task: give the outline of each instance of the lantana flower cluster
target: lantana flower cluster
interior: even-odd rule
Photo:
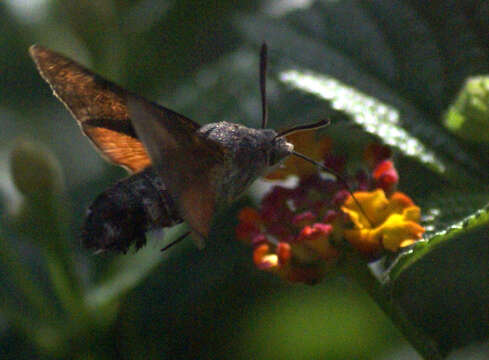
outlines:
[[[236,229],[237,238],[253,247],[253,261],[259,269],[272,272],[292,282],[316,283],[349,251],[356,251],[369,260],[375,260],[387,252],[396,252],[420,239],[425,230],[420,224],[420,208],[406,195],[396,190],[399,177],[392,160],[389,148],[376,144],[368,145],[364,152],[364,169],[351,176],[346,173],[346,159],[333,153],[330,139],[326,137],[316,138],[315,132],[301,132],[287,137],[302,153],[323,163],[327,167],[334,170],[342,178],[326,176],[315,165],[293,156],[289,157],[283,167],[268,175],[268,180],[283,180],[292,175],[298,176],[297,184],[292,187],[276,185],[264,196],[258,209],[247,207],[242,209],[239,215],[239,223]]]

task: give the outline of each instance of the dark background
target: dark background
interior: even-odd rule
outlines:
[[[18,200],[10,179],[7,155],[18,136],[42,142],[60,159],[65,178],[71,216],[69,243],[74,249],[77,267],[86,288],[97,282],[114,256],[93,256],[79,246],[79,232],[86,208],[95,196],[126,173],[99,158],[70,116],[38,74],[26,50],[35,42],[66,54],[113,81],[203,123],[226,120],[259,126],[258,57],[260,43],[267,40],[270,50],[270,125],[276,128],[313,119],[325,113],[343,125],[347,116],[297,91],[287,89],[276,80],[278,71],[291,64],[328,74],[394,106],[396,98],[418,110],[429,125],[439,129],[441,117],[468,75],[486,73],[489,68],[487,43],[489,8],[487,1],[318,1],[123,1],[111,0],[89,1],[8,1],[0,2],[0,181],[3,215],[15,208]],[[120,301],[119,313],[109,329],[88,340],[76,358],[230,358],[336,359],[413,358],[417,356],[386,317],[358,287],[339,276],[331,276],[315,287],[288,284],[253,267],[250,250],[233,239],[236,210],[250,199],[243,198],[221,220],[214,240],[201,252],[188,243],[171,250],[161,264]],[[54,355],[42,350],[0,314],[0,358],[17,359],[50,358]],[[401,155],[399,161],[403,190],[418,200],[431,192],[432,184],[419,182],[433,173]],[[40,271],[43,281],[43,261],[36,256],[36,247],[23,237],[10,236],[10,240],[21,244],[29,266]],[[349,142],[360,133],[346,125],[338,130]],[[1,291],[7,291],[9,267],[2,267]],[[474,163],[484,163],[488,155],[476,147]],[[160,237],[147,245],[156,252],[165,244]]]

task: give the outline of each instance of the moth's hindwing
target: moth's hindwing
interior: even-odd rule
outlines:
[[[224,166],[226,153],[222,145],[198,134],[199,127],[194,127],[183,117],[162,107],[157,107],[140,97],[129,95],[128,100],[128,108],[132,122],[137,134],[144,144],[160,177],[168,188],[169,192],[176,203],[183,218],[200,238],[204,238],[208,236],[220,189],[221,182],[219,177],[220,171]]]

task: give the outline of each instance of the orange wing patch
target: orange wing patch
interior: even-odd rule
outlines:
[[[125,168],[133,172],[138,172],[151,165],[151,161],[144,147],[140,141],[132,137],[116,131],[100,127],[91,127],[87,126],[84,130],[86,134],[96,146],[96,147],[108,161],[124,167]]]

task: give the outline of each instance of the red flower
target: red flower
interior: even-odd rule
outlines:
[[[289,281],[311,284],[318,282],[341,257],[343,253],[353,248],[362,253],[369,259],[375,258],[386,251],[396,251],[420,239],[425,229],[419,225],[420,210],[408,196],[395,191],[399,178],[390,156],[389,148],[379,145],[369,145],[364,154],[370,174],[363,170],[358,172],[354,178],[344,173],[345,165],[344,158],[335,156],[329,152],[331,141],[324,137],[317,139],[313,133],[297,133],[290,136],[300,150],[338,172],[343,177],[341,181],[322,177],[316,167],[299,158],[291,157],[286,161],[286,167],[273,172],[268,179],[282,179],[293,174],[299,177],[297,185],[291,189],[276,185],[263,197],[259,211],[244,207],[239,216],[239,223],[236,229],[237,238],[252,245],[254,262],[258,269],[272,272]],[[354,199],[349,188],[353,186],[360,190],[353,193]]]
[[[394,190],[397,185],[399,178],[398,174],[391,160],[383,160],[377,164],[373,171],[372,176],[375,182],[375,186],[382,188],[386,193],[390,193]]]

